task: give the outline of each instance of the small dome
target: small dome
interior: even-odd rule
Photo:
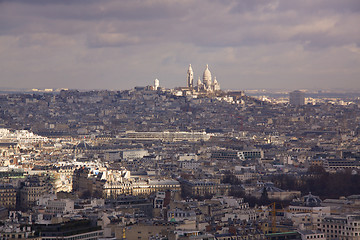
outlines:
[[[198,86],[201,86],[202,84],[200,77],[199,76],[197,83]]]
[[[218,82],[215,76],[214,78],[214,85],[218,84]]]
[[[303,197],[303,205],[306,206],[311,207],[315,207],[320,206],[321,202],[322,202],[320,198],[311,194],[310,192],[309,194]]]

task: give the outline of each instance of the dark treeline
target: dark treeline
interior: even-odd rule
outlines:
[[[294,190],[301,191],[302,195],[306,195],[310,192],[314,195],[318,195],[321,199],[334,198],[338,199],[340,197],[360,194],[360,174],[352,174],[351,171],[347,171],[336,173],[328,173],[321,167],[310,167],[307,175],[301,176],[285,174],[277,175],[272,176],[269,180],[273,182],[274,185],[284,190]],[[267,193],[263,193],[260,199],[258,199],[245,193],[242,187],[242,183],[236,176],[229,172],[226,172],[222,179],[222,183],[227,183],[233,185],[229,195],[237,197],[241,197],[252,206],[257,205],[267,205],[274,201],[267,198]],[[286,207],[290,201],[281,201],[277,200],[276,202],[279,202]]]
[[[240,180],[233,174],[229,171],[226,171],[224,175],[221,180],[221,183],[224,183],[234,185],[240,185],[242,184],[241,180]]]
[[[266,188],[261,194],[260,198],[256,198],[255,196],[247,195],[244,191],[240,185],[233,185],[231,190],[229,194],[231,196],[242,198],[245,200],[243,201],[248,203],[250,207],[261,206],[266,206],[271,204],[275,202],[279,204],[283,207],[288,206],[290,202],[290,200],[268,199],[268,195]]]
[[[282,206],[286,206],[288,205],[290,201],[272,200],[268,199],[268,194],[265,189],[260,198],[257,198],[253,196],[249,195],[247,195],[242,187],[242,182],[233,174],[229,171],[226,171],[224,175],[221,182],[224,183],[230,184],[232,185],[231,190],[229,193],[230,196],[238,197],[239,198],[243,198],[245,202],[249,203],[250,208],[251,207],[257,206],[256,205],[260,206],[265,205],[263,206],[269,205],[274,201],[281,204]]]
[[[319,167],[314,167],[309,169],[309,174],[301,177],[292,175],[285,174],[273,176],[271,180],[275,185],[282,189],[287,190],[296,190],[301,191],[303,195],[310,192],[314,195],[318,195],[321,199],[332,198],[338,198],[342,196],[346,196],[360,194],[360,175],[356,174],[352,174],[351,171],[347,171],[336,173],[330,173],[326,172],[323,168]]]

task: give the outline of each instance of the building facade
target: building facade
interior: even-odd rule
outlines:
[[[38,199],[46,194],[48,194],[53,191],[52,190],[52,186],[49,182],[49,177],[47,176],[42,176],[35,175],[31,176],[28,176],[28,177],[25,182],[21,184],[20,191],[20,204],[21,208],[30,208],[36,205]]]
[[[290,92],[289,95],[289,101],[290,105],[294,106],[298,106],[305,105],[305,96],[304,92],[296,90],[297,91]]]
[[[16,205],[16,190],[13,186],[7,185],[0,185],[0,207],[4,207],[8,209],[15,209]]]
[[[219,195],[228,195],[228,194],[231,189],[231,185],[227,184],[221,184],[210,181],[194,180],[188,181],[190,180],[182,180],[181,183],[183,194],[193,196],[198,196]]]
[[[325,234],[326,238],[326,239],[333,240],[337,239],[344,240],[359,240],[360,238],[360,215],[337,215],[335,216],[331,215],[333,216],[328,216],[323,219],[322,222],[318,228],[318,230],[319,230]]]

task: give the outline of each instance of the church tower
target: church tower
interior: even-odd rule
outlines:
[[[200,75],[197,82],[197,91],[199,91],[203,90],[203,83],[201,82]]]
[[[215,91],[219,91],[220,89],[220,85],[216,79],[216,77],[214,77],[213,88],[212,86],[214,92]]]
[[[158,90],[158,89],[160,85],[160,83],[158,79],[155,79],[154,82],[154,90]]]
[[[193,70],[191,66],[191,65],[190,63],[189,68],[187,72],[187,87],[192,88],[193,86]]]

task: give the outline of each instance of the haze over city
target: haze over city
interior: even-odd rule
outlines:
[[[52,1],[40,0],[0,0],[0,88],[59,88],[82,89],[125,89],[152,84],[154,79],[158,78],[162,86],[171,88],[186,85],[186,71],[190,62],[194,68],[194,80],[203,73],[206,64],[221,83],[222,89],[276,88],[298,89],[303,88],[338,88],[359,89],[360,57],[360,30],[358,26],[360,19],[360,2],[356,0],[305,0],[299,1],[273,0],[269,1],[251,0],[238,1],[234,0],[169,1],[161,0],[138,1],[130,0],[123,1],[107,0],[100,1],[84,0],[56,0]]]

